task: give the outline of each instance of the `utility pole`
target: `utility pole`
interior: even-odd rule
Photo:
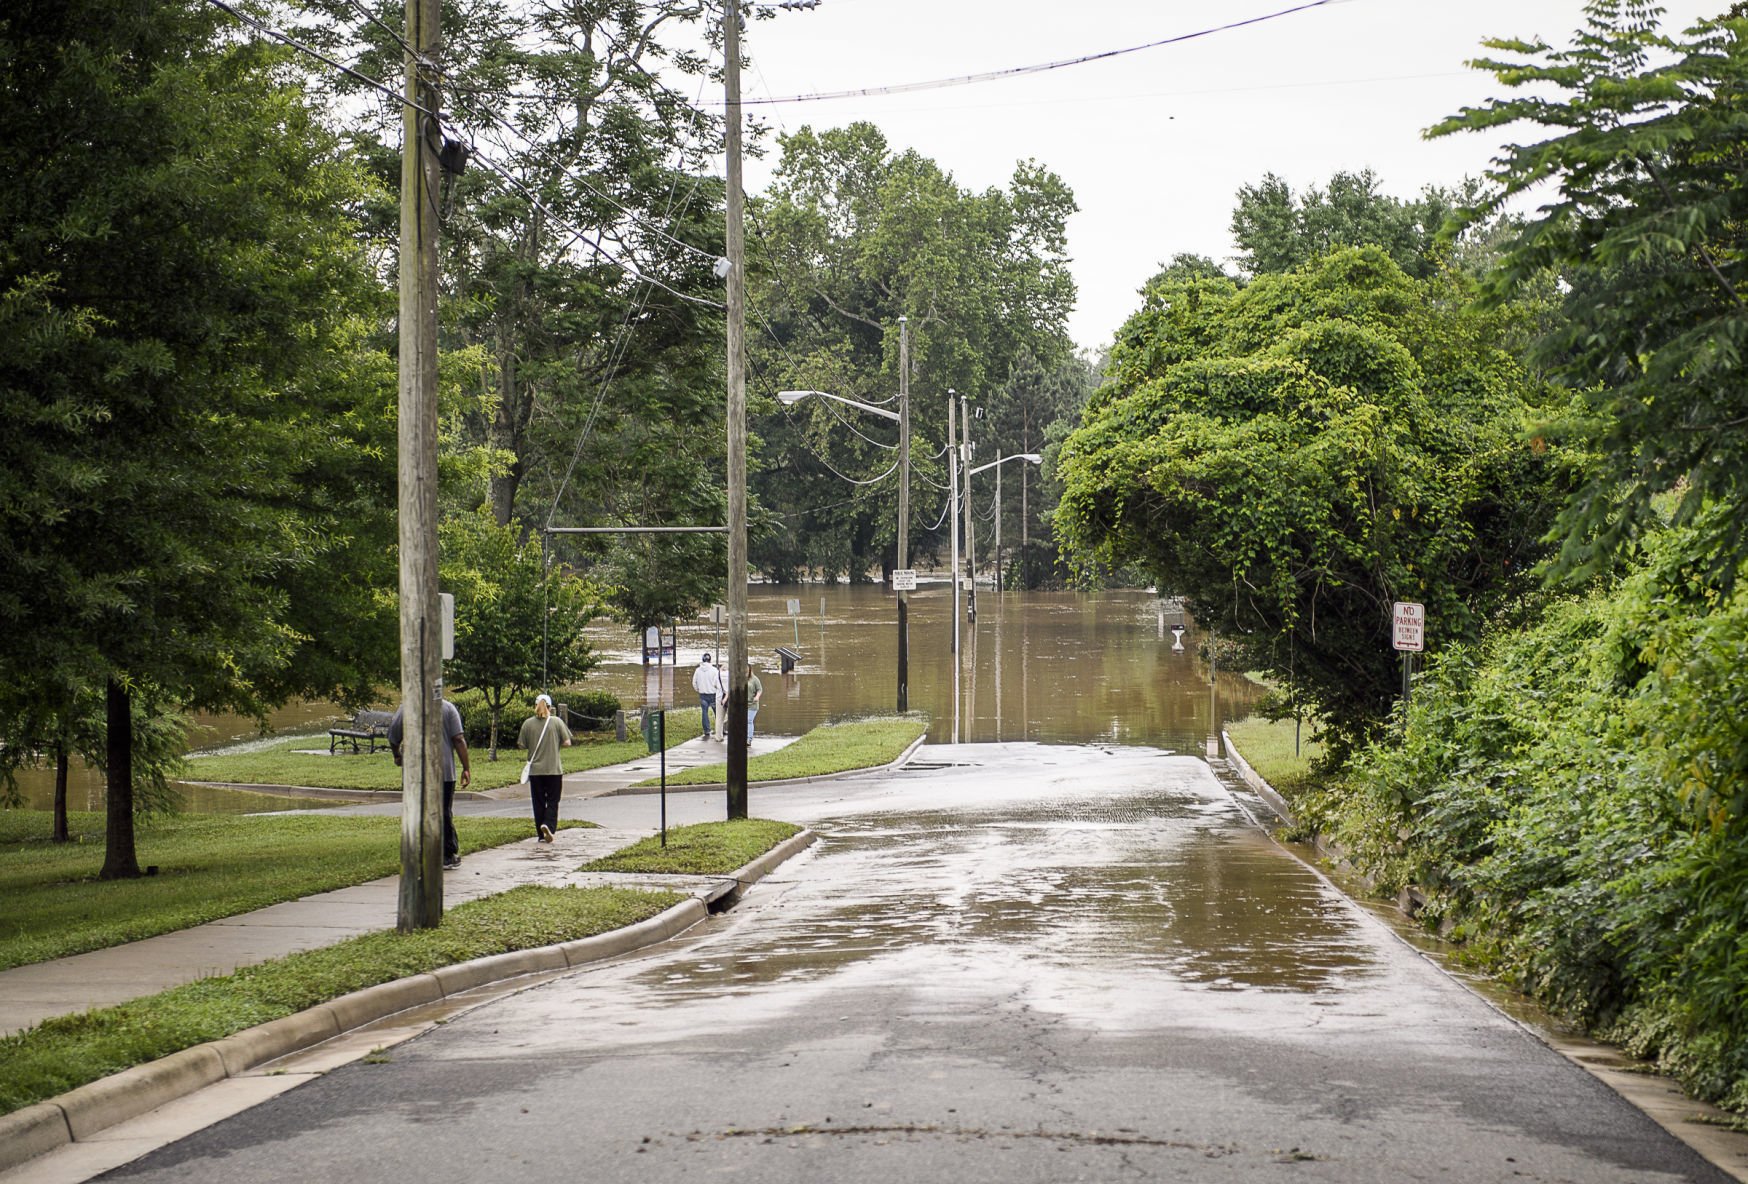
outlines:
[[[969,579],[967,590],[966,619],[974,623],[976,616],[976,601],[974,535],[974,509],[971,486],[972,451],[970,433],[971,415],[967,396],[961,396],[961,415],[963,438],[963,457],[961,468],[964,475],[964,503],[966,566]]]
[[[727,818],[740,820],[748,816],[747,671],[747,539],[744,228],[744,196],[742,192],[740,0],[725,0],[723,19],[725,74],[726,242],[729,271],[727,279],[727,424],[728,540],[727,607],[729,619],[727,733]]]
[[[435,927],[442,919],[442,725],[441,643],[437,559],[437,243],[441,177],[436,145],[442,134],[432,114],[440,109],[440,94],[431,64],[440,38],[440,0],[407,0],[405,34],[414,51],[405,57],[399,277],[398,485],[399,601],[403,743],[401,865],[397,926],[402,931]]]
[[[993,545],[995,570],[994,575],[994,587],[997,594],[1001,593],[1003,585],[1001,533],[1002,532],[1001,495],[1002,465],[997,464],[995,469],[996,475],[996,485],[994,515],[994,538]]]
[[[896,564],[897,569],[908,569],[910,451],[908,322],[906,317],[899,316],[899,351],[900,475]],[[900,588],[897,592],[898,616],[897,680],[897,711],[901,714],[908,711],[908,590]]]
[[[956,410],[956,392],[950,387],[948,391],[948,440],[950,505],[949,509],[951,546],[950,563],[952,592],[951,603],[952,628],[951,633],[951,649],[956,655],[959,651],[960,634],[959,507],[959,451],[957,443]],[[957,689],[957,674],[954,683]]]

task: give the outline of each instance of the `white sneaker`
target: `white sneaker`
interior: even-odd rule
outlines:
[[[545,824],[539,825],[539,834],[538,841],[542,843],[549,843],[553,842],[553,833]]]

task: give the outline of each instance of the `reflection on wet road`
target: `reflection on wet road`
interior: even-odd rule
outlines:
[[[1723,1179],[1679,1143],[1435,969],[1256,829],[1203,762],[1150,750],[985,745],[926,748],[917,768],[896,776],[755,792],[754,812],[812,824],[823,841],[752,890],[739,908],[659,951],[570,975],[464,1015],[374,1064],[354,1064],[122,1171],[127,1178],[231,1183],[282,1178],[290,1166],[325,1179],[689,1180],[731,1177],[783,1183],[910,1180],[1571,1181],[1587,1184]],[[593,801],[599,820],[626,825],[651,799]]]

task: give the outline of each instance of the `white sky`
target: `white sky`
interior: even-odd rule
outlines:
[[[1034,157],[1069,183],[1081,208],[1068,227],[1079,302],[1069,326],[1076,343],[1094,349],[1104,344],[1136,306],[1138,287],[1175,253],[1189,251],[1225,260],[1235,252],[1228,225],[1237,188],[1273,171],[1299,190],[1342,170],[1374,169],[1389,194],[1411,196],[1428,184],[1453,184],[1484,169],[1497,144],[1476,133],[1427,142],[1419,133],[1442,117],[1502,92],[1490,75],[1463,67],[1487,36],[1540,37],[1563,46],[1582,21],[1582,0],[1345,0],[1242,29],[1031,77],[909,94],[750,108],[780,130],[874,121],[895,149],[916,148],[972,190],[1007,183],[1017,160]],[[744,46],[754,65],[742,82],[747,100],[910,82],[1029,65],[1135,45],[1288,8],[1303,0],[1227,0],[1219,4],[1137,0],[820,0],[819,7],[750,23]],[[1727,0],[1670,0],[1665,28],[1678,28],[1727,8]],[[770,162],[750,161],[745,185],[756,193],[767,181]]]

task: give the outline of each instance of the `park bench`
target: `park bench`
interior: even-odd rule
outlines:
[[[368,751],[373,754],[378,739],[386,739],[388,727],[393,718],[393,713],[380,711],[365,710],[357,712],[349,726],[342,726],[329,729],[330,741],[330,755],[334,754],[339,743],[349,743],[353,752],[359,752],[359,741],[368,741]]]

